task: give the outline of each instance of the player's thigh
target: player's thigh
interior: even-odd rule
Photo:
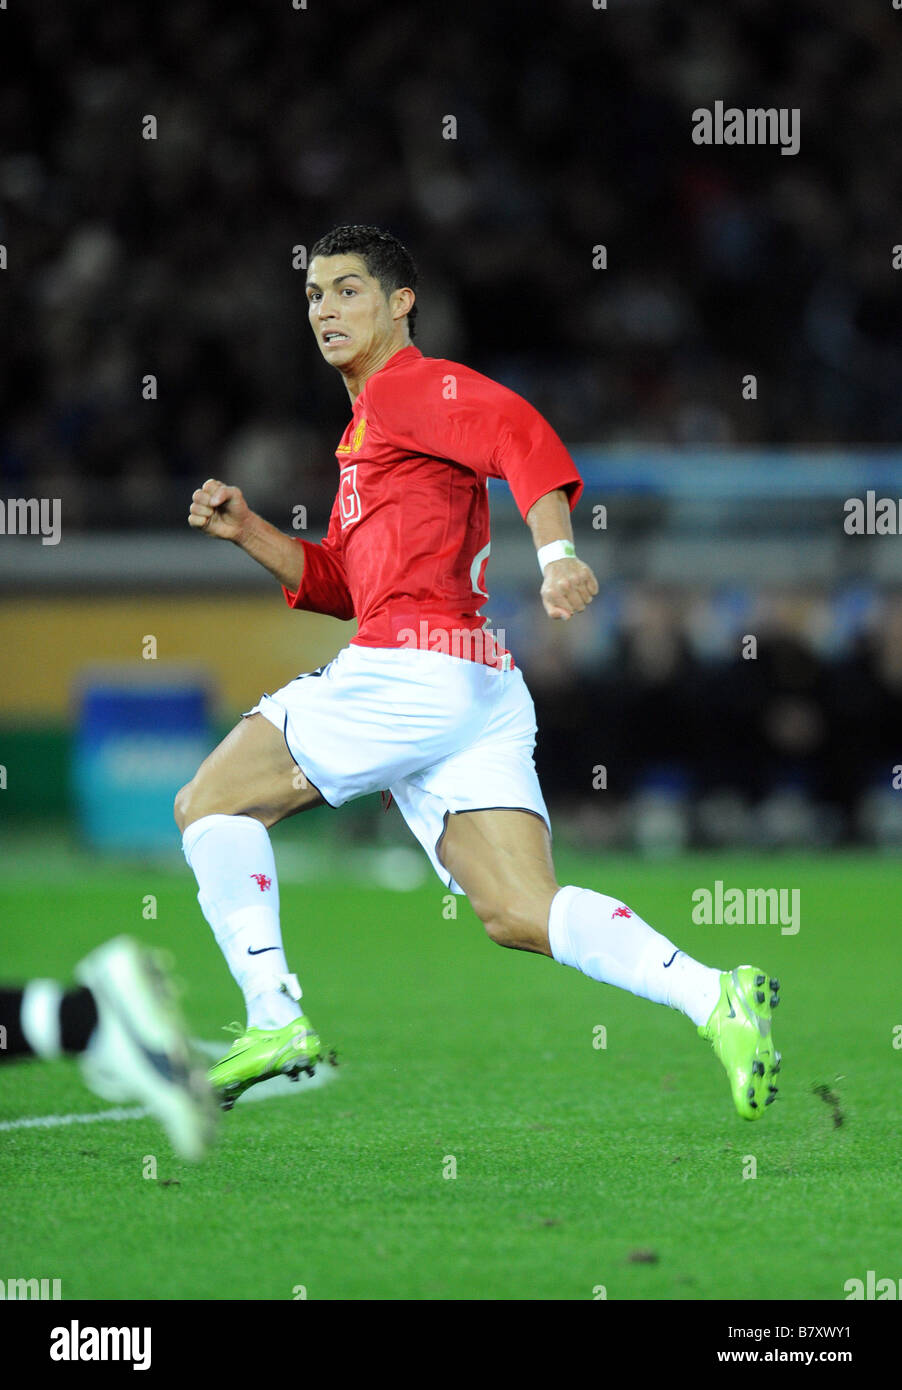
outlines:
[[[450,814],[438,851],[440,860],[464,890],[491,937],[500,943],[549,954],[547,927],[550,906],[559,886],[556,882],[549,831],[543,819],[530,811],[513,809],[488,809]]]
[[[183,787],[176,798],[175,817],[180,830],[203,816],[212,814],[251,815],[268,827],[291,815],[323,802],[318,790],[308,781],[288,750],[282,733],[261,714],[253,714],[244,718],[206,758],[190,783]]]

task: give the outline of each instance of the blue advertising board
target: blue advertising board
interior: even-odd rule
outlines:
[[[190,779],[213,745],[209,705],[209,688],[203,677],[159,667],[150,680],[101,672],[83,674],[77,698],[77,726],[73,762],[73,788],[80,828],[90,846],[104,850],[150,852],[179,846],[179,839],[173,820],[173,799],[179,788]]]

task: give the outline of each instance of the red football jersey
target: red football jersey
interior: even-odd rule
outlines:
[[[535,408],[514,392],[463,365],[445,359],[427,358],[412,344],[398,351],[366,383],[354,404],[352,418],[338,446],[339,485],[327,533],[321,545],[301,539],[306,560],[300,589],[284,593],[291,607],[359,621],[355,644],[377,647],[421,647],[492,664],[510,664],[509,656],[482,632],[486,620],[478,613],[488,598],[484,577],[490,549],[487,478],[506,478],[523,518],[538,499],[559,488],[568,490],[571,511],[583,489],[581,479],[562,441]]]

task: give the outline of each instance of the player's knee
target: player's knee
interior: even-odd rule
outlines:
[[[204,778],[202,772],[180,789],[175,798],[174,807],[174,818],[179,831],[183,834],[192,823],[207,816],[216,814],[237,815],[247,815],[259,820],[268,830],[282,818],[279,813],[246,808],[244,801],[236,802],[235,798],[226,796],[216,783]]]
[[[514,949],[520,949],[531,944],[535,934],[534,914],[526,900],[515,895],[508,897],[495,897],[473,905],[490,939],[498,945]]]
[[[192,822],[199,818],[195,783],[192,781],[183,786],[176,795],[174,803],[174,818],[179,831],[183,833]]]

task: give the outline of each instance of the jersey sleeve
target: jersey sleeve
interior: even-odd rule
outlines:
[[[367,407],[381,433],[405,449],[456,462],[480,475],[505,479],[524,519],[533,504],[548,493],[561,488],[567,492],[572,511],[583,489],[583,482],[564,443],[540,413],[525,399],[493,380],[456,363],[433,358],[437,370],[424,381],[423,389],[407,392],[399,400],[391,380],[380,382]]]
[[[339,499],[336,495],[326,536],[321,543],[315,543],[299,538],[297,542],[304,546],[304,567],[300,587],[294,592],[283,586],[285,598],[290,607],[305,611],[322,613],[343,620],[350,620],[356,616],[341,555]]]

